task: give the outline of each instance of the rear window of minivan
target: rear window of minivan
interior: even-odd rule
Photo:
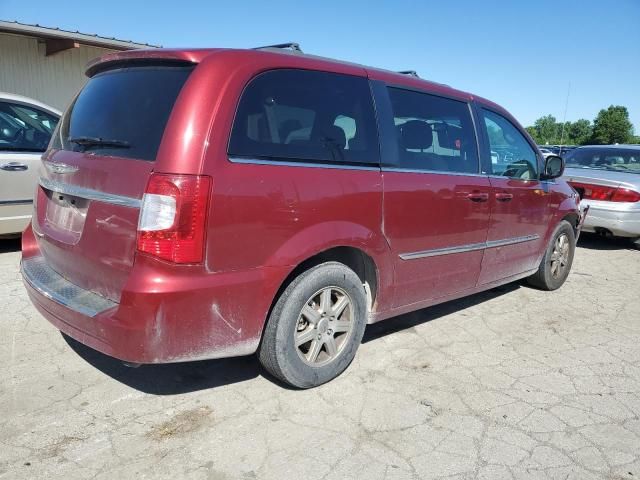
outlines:
[[[157,153],[168,119],[178,95],[194,66],[162,66],[137,66],[113,69],[99,73],[92,77],[77,97],[65,115],[54,137],[52,148],[151,161],[155,160]]]

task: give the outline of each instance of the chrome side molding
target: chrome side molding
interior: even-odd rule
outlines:
[[[429,257],[467,252],[499,247],[532,241],[539,239],[539,235],[531,235],[509,238],[501,240],[496,240],[479,243],[470,244],[453,247],[442,248],[399,254],[399,257],[403,260],[410,260]]]
[[[44,188],[55,192],[83,198],[116,205],[132,208],[140,208],[141,204],[141,200],[136,198],[120,195],[107,193],[92,189],[81,187],[63,182],[51,180],[40,176],[39,184]]]
[[[501,240],[487,241],[487,248],[492,248],[510,245],[532,241],[539,239],[539,235],[531,235],[516,237]]]
[[[277,166],[297,167],[316,168],[351,170],[357,170],[380,171],[379,165],[371,164],[371,166],[363,165],[339,164],[334,164],[320,161],[316,162],[312,161],[295,161],[279,159],[253,158],[233,156],[229,156],[228,159],[231,163],[242,164]]]
[[[25,199],[23,200],[0,200],[0,206],[9,205],[28,205],[33,203],[33,199]]]
[[[402,260],[409,260],[428,257],[468,252],[472,251],[481,250],[486,248],[486,242],[481,243],[469,244],[456,247],[452,247],[435,249],[401,254],[399,255]]]

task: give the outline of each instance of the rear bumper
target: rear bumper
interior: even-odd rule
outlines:
[[[616,236],[625,237],[640,237],[640,205],[623,203],[617,205],[612,202],[592,201],[582,200],[581,207],[589,206],[589,212],[584,221],[583,231],[592,232],[602,229],[606,229]]]
[[[247,355],[255,352],[260,340],[262,327],[283,271],[267,268],[241,272],[219,273],[179,278],[167,275],[165,266],[154,260],[140,257],[122,294],[120,303],[115,303],[71,284],[55,272],[47,270],[46,262],[39,254],[23,257],[22,270],[24,283],[31,300],[42,315],[61,331],[80,342],[107,355],[132,363],[165,363]]]

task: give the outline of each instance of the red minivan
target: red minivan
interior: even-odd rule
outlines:
[[[314,387],[339,375],[353,359],[367,324],[524,278],[537,287],[552,290],[562,285],[569,273],[582,219],[577,194],[560,178],[564,166],[559,156],[544,160],[529,136],[505,109],[482,98],[411,76],[303,54],[280,46],[251,50],[214,49],[135,51],[105,55],[87,67],[88,82],[66,111],[42,160],[33,221],[23,235],[22,274],[31,300],[45,317],[66,334],[95,349],[129,363],[149,364],[257,354],[272,375],[298,388]]]

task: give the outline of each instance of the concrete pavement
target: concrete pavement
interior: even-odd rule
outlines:
[[[370,326],[355,361],[340,378],[312,391],[292,391],[264,376],[254,357],[183,364],[128,368],[61,335],[32,308],[20,281],[18,243],[3,241],[0,248],[0,479],[66,478],[276,479],[553,479],[640,479],[640,251],[630,250],[628,243],[585,237],[577,251],[573,271],[564,287],[549,294],[516,284]]]

